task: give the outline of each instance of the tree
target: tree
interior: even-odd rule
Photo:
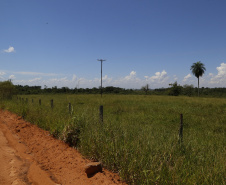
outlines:
[[[172,84],[170,84],[168,85],[172,87],[169,89],[169,93],[168,94],[173,96],[177,96],[181,93],[182,89],[182,88],[178,83],[177,85],[177,81]]]
[[[183,94],[188,96],[192,96],[192,95],[194,91],[194,86],[192,85],[185,84],[183,87]]]
[[[15,92],[15,88],[11,81],[2,81],[4,82],[0,82],[0,100],[7,99],[12,99],[12,95],[13,96]]]
[[[149,85],[147,84],[140,89],[144,91],[145,91],[146,94],[146,96],[149,90]]]
[[[190,69],[191,70],[192,70],[193,75],[195,75],[198,79],[198,97],[199,95],[199,77],[203,77],[202,76],[204,73],[206,69],[204,64],[202,63],[200,62],[202,61],[199,61],[195,63],[194,62]]]

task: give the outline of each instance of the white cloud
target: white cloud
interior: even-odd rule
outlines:
[[[193,76],[190,74],[189,74],[185,76],[183,80],[183,82],[185,82],[190,78]]]
[[[3,76],[7,73],[3,72],[0,72],[0,79],[4,79],[4,77]]]
[[[6,74],[5,72],[0,72],[0,76],[2,76]]]
[[[40,82],[41,78],[36,78],[28,80],[28,82],[32,83],[36,83]]]
[[[157,83],[161,84],[166,82],[168,79],[167,73],[164,69],[162,72],[156,72],[154,76],[148,77],[150,76],[145,76],[146,80],[153,83]]]
[[[15,72],[15,74],[26,75],[39,76],[55,76],[58,74],[51,73],[47,73],[33,72],[26,72],[20,71],[22,72]]]
[[[141,79],[137,77],[136,72],[137,71],[131,71],[130,74],[124,77],[118,79],[112,80],[111,79],[111,83],[108,85],[113,86],[115,86],[125,88],[142,88],[140,87],[144,84],[143,83]]]
[[[75,74],[73,74],[72,81],[76,81],[77,77]]]
[[[11,47],[11,45],[8,49],[4,50],[3,51],[7,53],[15,52],[15,51],[14,47]]]
[[[217,86],[221,86],[224,87],[222,86],[226,87],[226,63],[221,63],[221,65],[220,66],[216,68],[218,72],[218,73],[219,74],[215,75],[211,73],[209,75],[211,76],[210,83],[215,84],[217,84]]]
[[[15,75],[11,75],[10,74],[9,79],[15,79]]]
[[[215,75],[213,73],[209,73],[209,76],[212,77]]]
[[[131,71],[129,75],[125,77],[125,80],[130,80],[135,78],[136,76],[136,72],[135,71]]]
[[[49,87],[57,86],[58,88],[63,87],[76,88],[74,87],[81,88],[88,88],[99,87],[101,84],[101,78],[94,78],[90,79],[84,78],[79,77],[74,74],[70,75],[66,75],[62,77],[63,74],[44,73],[34,72],[9,72],[13,75],[10,76],[11,79],[14,79],[16,74],[16,79],[12,81],[14,84],[27,85],[39,85],[43,87],[46,85]],[[114,78],[110,77],[107,75],[103,75],[103,87],[110,86],[120,87],[124,88],[128,88],[140,89],[143,85],[149,84],[150,88],[158,88],[165,87],[165,88],[169,87],[169,83],[177,81],[181,83],[188,83],[197,86],[197,79],[193,75],[189,74],[183,77],[179,77],[175,75],[169,76],[165,70],[160,71],[155,73],[151,76],[146,75],[142,78],[138,77],[137,72],[133,70],[129,74],[122,77]],[[216,68],[218,72],[217,74],[210,73],[207,75],[200,78],[200,85],[204,87],[226,87],[226,63],[222,63]],[[0,79],[6,79],[6,72],[0,72]],[[23,74],[25,76],[19,76]],[[18,80],[22,78],[24,80]]]

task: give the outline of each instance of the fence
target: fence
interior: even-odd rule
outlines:
[[[180,118],[179,131],[178,135],[179,139],[180,140],[178,140],[181,145],[183,142],[183,114],[180,114]],[[103,117],[104,117],[103,105],[100,105],[99,108],[99,117],[100,123],[103,123],[104,121]],[[73,107],[71,103],[69,101],[68,106],[68,113],[71,114],[72,114],[72,107]],[[27,103],[28,103],[28,99],[27,97],[25,102],[24,102],[24,98],[18,97],[17,96],[17,100],[18,100],[23,103]],[[54,107],[54,101],[52,98],[50,101],[50,107],[53,111]],[[42,100],[40,98],[39,100],[39,106],[43,105],[42,104]],[[32,99],[31,101],[33,105],[34,101],[34,100]]]

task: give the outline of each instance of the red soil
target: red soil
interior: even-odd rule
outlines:
[[[0,184],[9,185],[9,184],[18,185],[28,184],[53,185],[59,184],[66,185],[70,184],[79,185],[100,185],[123,184],[118,175],[103,169],[103,173],[98,173],[89,178],[84,171],[84,166],[91,161],[86,159],[76,150],[70,147],[66,144],[54,138],[47,132],[25,121],[16,115],[9,112],[0,110]]]

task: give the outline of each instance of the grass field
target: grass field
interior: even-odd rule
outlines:
[[[30,95],[28,96],[21,96],[18,100],[15,96],[13,100],[1,103],[1,107],[16,113],[22,116],[27,120],[49,131],[56,137],[63,140],[73,146],[77,147],[81,153],[91,159],[101,161],[107,169],[119,172],[120,176],[130,184],[225,184],[226,164],[226,98],[202,98],[159,96],[131,95],[104,95],[102,99],[97,95]],[[178,133],[180,122],[180,114],[183,114],[183,121],[184,125],[183,136],[183,143],[179,143]],[[99,117],[99,107],[101,104],[104,108],[104,120],[101,124]],[[70,114],[68,104],[70,102],[72,106],[72,111]],[[50,100],[53,99],[54,103],[53,110],[51,107]],[[38,105],[41,98],[42,104]],[[25,102],[28,97],[28,103]]]

